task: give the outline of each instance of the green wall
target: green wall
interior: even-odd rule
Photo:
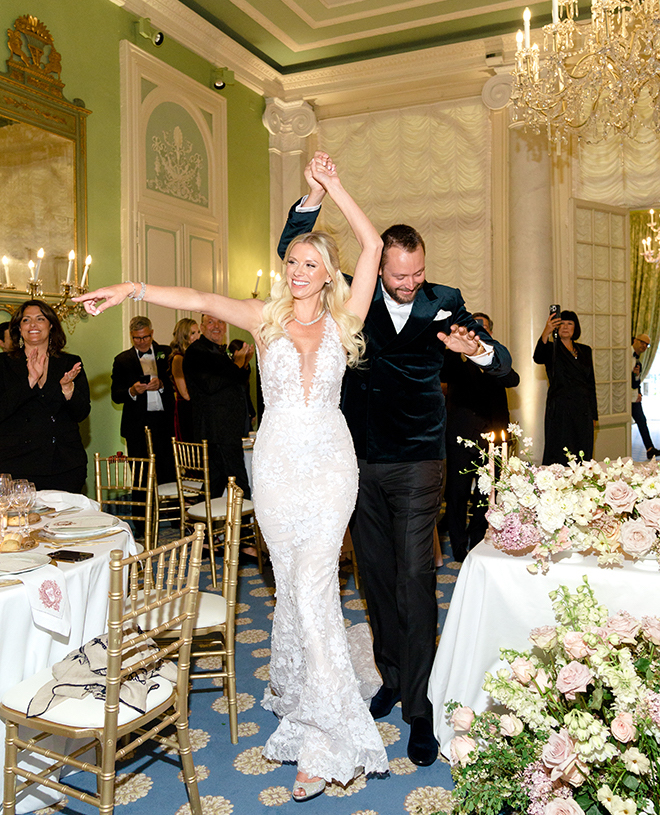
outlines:
[[[81,98],[91,113],[87,122],[88,251],[94,256],[91,280],[94,288],[121,280],[120,145],[120,83],[119,42],[125,38],[208,88],[211,65],[168,37],[159,49],[135,34],[134,16],[107,0],[18,0],[2,0],[0,7],[0,32],[12,27],[16,18],[27,13],[36,16],[47,26],[62,57],[62,77],[66,99]],[[248,298],[257,269],[269,267],[269,174],[268,135],[261,121],[264,103],[261,97],[238,83],[221,92],[227,100],[228,181],[229,295]],[[78,324],[66,348],[82,356],[92,391],[92,415],[81,429],[90,460],[96,450],[104,456],[123,448],[119,431],[120,409],[110,401],[110,373],[114,356],[125,347],[119,308]],[[0,64],[4,68],[9,52],[5,36],[0,47]],[[87,492],[93,491],[93,470],[91,466]]]

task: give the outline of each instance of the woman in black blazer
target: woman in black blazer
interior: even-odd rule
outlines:
[[[545,443],[542,465],[557,463],[565,465],[567,460],[564,448],[575,455],[583,454],[585,460],[590,460],[593,455],[595,425],[598,419],[598,414],[595,379],[591,347],[576,342],[582,332],[576,312],[564,310],[560,316],[550,315],[534,352],[534,362],[545,365],[549,383],[545,415]],[[549,342],[550,334],[557,332],[554,343]]]
[[[13,351],[0,355],[0,471],[10,473],[13,478],[24,478],[33,482],[37,489],[57,489],[73,492],[81,492],[86,478],[87,460],[78,425],[90,414],[89,386],[79,357],[63,352],[66,338],[57,314],[47,303],[39,300],[28,300],[18,307],[11,319],[10,328]]]

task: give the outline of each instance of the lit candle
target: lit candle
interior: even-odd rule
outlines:
[[[553,24],[555,25],[559,22],[559,17],[558,0],[552,0],[552,16]]]
[[[495,500],[495,468],[494,447],[495,433],[491,432],[489,435],[488,458],[488,468],[492,483],[491,492],[490,491],[489,502],[490,506],[494,506]]]
[[[87,282],[88,272],[90,266],[92,261],[91,255],[86,256],[85,264],[83,274],[81,282],[81,288],[84,288]]]
[[[524,25],[524,45],[526,49],[530,49],[530,27],[531,13],[529,8],[525,8],[523,15]]]
[[[36,266],[35,275],[34,279],[38,279],[39,277],[41,263],[45,255],[44,249],[40,247],[40,249],[37,253],[37,258],[38,258]]]
[[[650,223],[652,227],[655,226],[654,215],[654,209],[650,209],[649,211],[650,217]]]
[[[280,273],[276,273],[275,276],[275,280],[276,282],[281,280],[281,276]]]
[[[9,260],[6,255],[2,257],[2,262],[4,269],[5,281],[5,285],[8,286],[10,285],[9,270]]]
[[[257,295],[259,286],[261,275],[262,277],[262,271],[260,268],[257,273],[256,281],[254,291],[255,295],[256,293]]]
[[[506,437],[505,431],[503,429],[502,434],[502,465],[506,465],[508,458],[508,443]]]
[[[72,249],[68,256],[69,261],[67,271],[66,280],[66,284],[71,284],[72,280],[73,270],[73,266],[75,258],[75,253]]]
[[[35,279],[35,266],[34,262],[31,259],[28,263],[28,266],[30,270],[30,281],[34,281]]]

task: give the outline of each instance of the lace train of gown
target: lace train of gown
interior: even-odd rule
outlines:
[[[268,545],[275,577],[277,602],[273,619],[270,684],[261,705],[275,712],[281,722],[263,749],[266,758],[297,762],[299,771],[345,784],[361,771],[387,773],[388,763],[382,740],[359,690],[357,677],[350,658],[339,593],[338,564],[343,535],[357,498],[358,471],[352,440],[338,405],[346,358],[335,324],[328,315],[316,358],[316,365],[306,399],[302,359],[289,336],[274,340],[259,360],[266,409],[256,439],[253,460],[253,499],[257,518]]]

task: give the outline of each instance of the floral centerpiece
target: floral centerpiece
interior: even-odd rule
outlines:
[[[660,813],[660,617],[643,617],[640,622],[624,611],[610,617],[606,608],[598,604],[586,578],[573,596],[564,585],[550,593],[558,625],[535,628],[528,637],[534,648],[524,652],[502,649],[501,654],[510,667],[485,676],[484,689],[506,709],[504,713],[489,711],[478,714],[454,701],[446,707],[456,734],[451,743],[454,813],[489,815],[510,811],[532,815],[627,815]]]
[[[530,571],[547,572],[552,554],[569,549],[597,554],[599,566],[620,566],[625,558],[637,559],[654,554],[660,561],[660,473],[656,461],[637,465],[631,460],[586,461],[568,453],[569,465],[536,466],[531,461],[531,439],[525,438],[519,425],[511,424],[507,430],[519,440],[520,453],[507,458],[505,442],[500,446],[491,445],[488,458],[483,452],[483,464],[477,468],[478,486],[482,493],[491,495],[490,507],[486,515],[489,523],[489,540],[495,547],[512,554],[530,553],[536,562],[528,567]],[[475,442],[463,439],[465,446],[476,446]]]

